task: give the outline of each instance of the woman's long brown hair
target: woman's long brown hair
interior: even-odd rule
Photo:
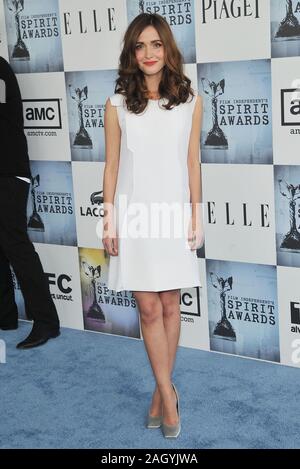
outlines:
[[[116,81],[115,89],[115,93],[119,93],[125,96],[127,109],[136,114],[143,112],[148,102],[146,85],[143,72],[139,69],[135,54],[135,50],[139,35],[147,26],[152,25],[157,31],[164,48],[164,56],[165,64],[162,71],[162,78],[159,84],[159,94],[161,98],[167,98],[167,103],[162,105],[165,109],[169,109],[179,104],[187,101],[190,94],[194,96],[193,90],[191,87],[191,81],[183,72],[183,57],[175,42],[170,26],[167,22],[161,15],[153,13],[141,13],[132,20],[125,33],[123,48],[120,56],[118,72],[119,76]]]

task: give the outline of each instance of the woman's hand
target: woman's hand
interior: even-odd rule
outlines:
[[[110,216],[109,218],[109,216],[103,218],[103,231],[102,242],[105,250],[109,255],[116,256],[118,255],[118,238],[114,223]]]
[[[118,255],[118,238],[116,234],[112,235],[114,236],[103,235],[102,241],[104,248],[109,255],[116,256]]]
[[[201,248],[204,242],[204,228],[202,220],[202,217],[200,216],[197,224],[195,217],[191,216],[189,223],[188,232],[188,242],[191,250],[195,250]]]

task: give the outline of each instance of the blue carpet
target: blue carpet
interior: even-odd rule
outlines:
[[[0,364],[0,403],[1,415],[0,448],[217,448],[300,448],[299,414],[300,369],[232,356],[180,347],[178,351],[174,377],[180,395],[182,430],[178,440],[165,440],[160,429],[145,429],[144,424],[151,398],[154,382],[143,341],[97,333],[63,329],[60,337],[38,348],[29,350],[17,350],[14,345],[26,336],[32,327],[29,323],[21,322],[18,331],[1,331],[1,338],[6,341],[7,349],[6,364]]]

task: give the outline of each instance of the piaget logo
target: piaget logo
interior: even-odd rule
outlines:
[[[255,18],[260,18],[259,1],[260,0],[202,0],[201,4],[202,18],[202,23],[206,23],[211,20],[237,19],[238,18],[246,17],[250,19]]]

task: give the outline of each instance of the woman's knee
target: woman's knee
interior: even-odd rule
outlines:
[[[139,307],[140,316],[142,321],[147,324],[152,323],[162,317],[162,305],[159,299],[159,298],[155,299],[149,299],[145,301],[140,302]]]
[[[163,314],[164,318],[170,318],[180,314],[180,305],[179,301],[180,297],[180,293],[166,293],[163,295],[161,295],[161,299],[163,311]]]

